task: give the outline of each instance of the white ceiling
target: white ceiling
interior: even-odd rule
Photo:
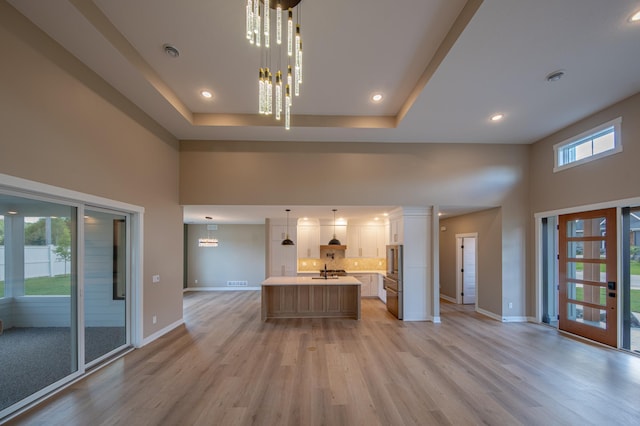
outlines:
[[[273,120],[257,114],[257,77],[261,54],[245,39],[245,0],[222,1],[188,0],[8,0],[13,6],[179,139],[369,142],[458,143],[531,143],[640,90],[640,22],[630,23],[628,18],[640,8],[639,0],[529,0],[302,0],[300,6],[305,67],[301,97],[294,98],[292,128],[289,132]],[[165,42],[177,46],[181,55],[173,60],[163,52]],[[555,83],[546,82],[546,75],[561,68],[567,75]],[[383,103],[373,104],[369,98],[375,91],[384,93]],[[214,98],[206,101],[199,95],[202,89],[212,90]],[[490,116],[498,112],[505,115],[501,122],[491,122]]]

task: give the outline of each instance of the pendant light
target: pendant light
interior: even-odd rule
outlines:
[[[287,224],[286,237],[282,242],[281,244],[286,246],[291,245],[291,246],[295,244],[294,243],[289,237],[289,232],[288,234],[289,228],[289,215],[290,209],[286,209],[287,219]]]
[[[335,214],[337,210],[338,209],[333,209],[334,219],[334,228],[333,239],[330,240],[328,244],[329,245],[341,245],[341,243],[336,237],[336,223]]]

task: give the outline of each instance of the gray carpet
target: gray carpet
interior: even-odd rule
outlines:
[[[76,368],[71,368],[70,328],[48,327],[46,328],[14,328],[5,330],[0,338],[0,411],[72,373]],[[85,357],[87,363],[125,344],[125,329],[118,327],[94,327],[85,329]]]

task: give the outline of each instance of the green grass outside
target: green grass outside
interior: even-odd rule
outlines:
[[[631,275],[640,275],[640,263],[639,261],[635,261],[631,260],[630,265]],[[582,271],[583,269],[583,263],[576,263],[576,271]],[[606,271],[605,266],[607,265],[601,264],[600,267],[600,272],[604,272]]]
[[[640,275],[640,262],[636,261],[637,260],[632,260],[630,265],[631,271],[631,275]],[[576,271],[582,271],[584,268],[584,263],[576,263]],[[607,265],[600,265],[600,272],[605,272],[605,266]]]
[[[631,311],[633,312],[640,313],[640,290],[631,290],[631,298],[630,296],[631,302]]]
[[[631,304],[631,311],[634,312],[640,313],[640,290],[636,290],[632,289],[630,294]],[[582,288],[576,288],[576,300],[584,300],[583,297],[584,292]],[[603,288],[600,295],[600,304],[604,306],[606,305],[606,292]]]
[[[70,275],[59,275],[61,276],[49,277],[44,277],[30,278],[25,280],[25,295],[32,296],[61,295],[70,295]],[[4,281],[0,281],[0,297],[4,297],[4,288],[5,284]]]

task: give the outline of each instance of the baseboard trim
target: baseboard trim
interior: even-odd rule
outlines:
[[[143,347],[159,338],[173,330],[178,327],[184,324],[184,320],[181,319],[160,330],[143,339],[141,345],[137,347],[139,348]]]
[[[478,307],[476,307],[476,312],[483,315],[498,321],[502,322],[503,318],[500,316],[494,313],[483,309]]]
[[[455,304],[457,304],[457,300],[456,299],[446,295],[440,294],[440,298],[448,302]]]
[[[189,292],[204,291],[252,291],[261,290],[261,287],[189,287],[183,289],[183,293]]]
[[[504,323],[521,322],[529,322],[530,317],[522,316],[501,316],[489,311],[476,307],[476,312],[496,320]]]

